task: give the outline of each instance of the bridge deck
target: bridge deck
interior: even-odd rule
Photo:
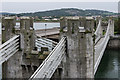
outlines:
[[[103,36],[96,44],[95,46],[96,46],[100,45],[104,38]]]
[[[36,30],[35,32],[37,36],[41,37],[54,35],[59,34],[59,28],[50,28],[52,29],[48,29],[44,30],[46,29]]]

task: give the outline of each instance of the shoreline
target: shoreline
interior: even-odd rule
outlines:
[[[44,22],[41,21],[39,22],[32,22],[35,23],[61,23],[59,22],[46,22],[42,21]],[[17,21],[16,21],[16,23],[21,23]],[[1,23],[1,22],[0,21],[0,23]]]
[[[43,22],[39,21],[41,22],[33,22],[36,23],[61,23],[59,22]]]
[[[51,21],[35,21],[32,23],[61,23],[58,21],[55,22]],[[21,23],[18,21],[16,21],[16,23]],[[1,22],[0,21],[0,23],[1,23]]]

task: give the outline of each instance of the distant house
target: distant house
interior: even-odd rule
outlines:
[[[59,20],[56,18],[51,19],[54,21],[55,21]]]
[[[37,16],[34,17],[35,20],[39,20],[39,17]]]
[[[102,19],[102,16],[98,15],[94,16],[91,16],[95,19],[96,21],[96,19],[101,17]]]
[[[105,16],[108,17],[112,17],[117,18],[119,16],[117,15],[113,15],[111,16]]]
[[[51,19],[45,19],[43,20],[49,21]]]
[[[42,19],[51,19],[53,17],[49,16],[46,16],[42,17]]]
[[[20,18],[16,16],[16,19],[17,21],[21,19]]]

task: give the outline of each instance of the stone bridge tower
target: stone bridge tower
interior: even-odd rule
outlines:
[[[16,25],[16,22],[15,17],[4,17],[2,20],[2,43],[6,42],[8,40],[14,36],[16,35],[20,35],[20,47],[19,51],[12,56],[5,62],[2,65],[2,76],[3,80],[5,78],[29,78],[34,72],[38,67],[39,66],[41,62],[38,57],[38,52],[35,47],[35,37],[33,25],[33,19],[29,17],[21,17],[20,20],[20,26]]]
[[[21,48],[23,49],[26,56],[26,58],[30,58],[30,54],[33,49],[34,49],[35,45],[35,37],[33,25],[33,21],[32,18],[28,17],[21,17],[20,20],[20,27],[21,41]]]
[[[2,20],[2,43],[6,42],[8,40],[13,37],[14,33],[15,35],[15,30],[14,26],[16,25],[16,21],[15,17],[3,17]]]
[[[90,17],[63,17],[62,19],[61,17],[60,28],[60,33],[62,38],[63,36],[67,37],[67,52],[64,59],[63,58],[62,65],[62,72],[61,77],[64,78],[93,78],[94,76],[93,69],[94,71],[93,63],[94,65],[93,53],[94,55],[93,51],[94,53],[93,44],[94,44],[93,39],[93,34],[94,20]]]

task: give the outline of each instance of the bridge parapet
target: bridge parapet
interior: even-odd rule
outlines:
[[[60,26],[60,32],[62,33],[66,32],[71,33],[78,32],[83,29],[87,32],[93,32],[94,24],[94,19],[91,17],[81,17],[75,16],[77,17],[62,17],[60,23],[61,23]],[[73,27],[70,27],[71,26]]]

